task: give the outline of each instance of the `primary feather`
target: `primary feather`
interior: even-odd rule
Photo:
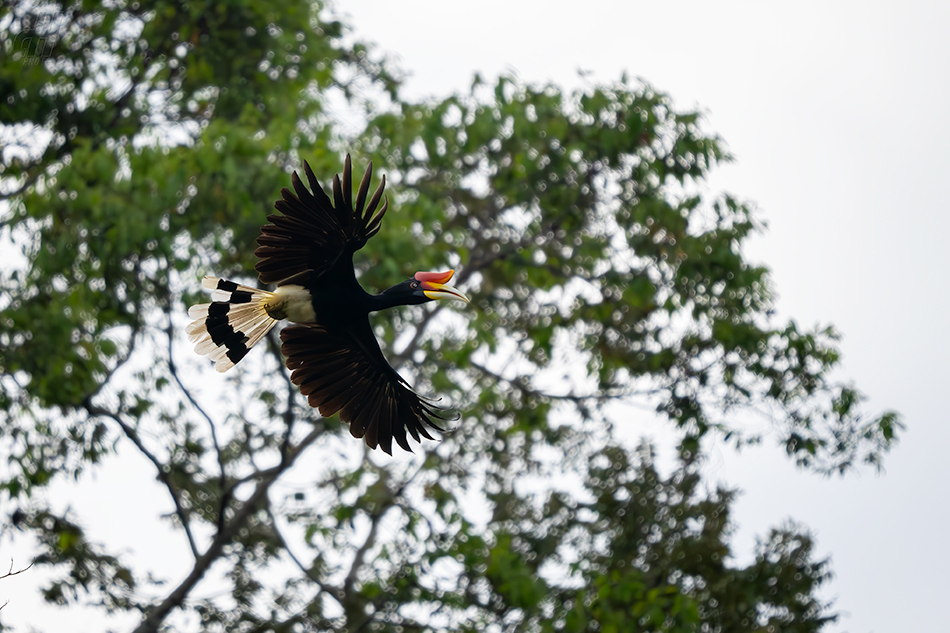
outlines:
[[[445,431],[438,423],[447,419],[442,408],[416,393],[385,359],[368,320],[369,312],[445,298],[469,301],[459,290],[446,285],[454,273],[421,273],[375,296],[365,292],[356,280],[351,256],[376,234],[389,205],[383,197],[385,177],[370,197],[371,163],[353,199],[351,163],[347,155],[342,178],[334,176],[330,196],[321,188],[308,163],[303,163],[309,190],[294,171],[291,180],[293,191],[285,187],[259,237],[256,268],[261,284],[278,284],[274,292],[242,285],[215,277],[205,277],[201,284],[212,292],[212,302],[194,306],[188,311],[193,321],[185,328],[198,353],[209,355],[218,371],[225,371],[241,360],[282,318],[298,324],[281,331],[282,349],[292,381],[323,416],[338,414],[349,426],[352,435],[391,454],[393,442],[409,451],[408,437],[434,439],[426,429]]]

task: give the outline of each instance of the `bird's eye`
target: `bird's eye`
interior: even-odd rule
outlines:
[[[413,281],[411,284],[411,288],[413,288],[414,289],[419,287],[419,282],[417,281]]]

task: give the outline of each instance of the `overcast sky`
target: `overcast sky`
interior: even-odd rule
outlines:
[[[681,109],[700,107],[707,115],[707,128],[723,136],[737,161],[713,174],[710,186],[755,202],[769,232],[751,243],[747,254],[772,268],[780,314],[806,326],[832,323],[844,334],[842,378],[852,379],[869,397],[866,410],[898,409],[909,427],[880,476],[867,469],[831,480],[796,469],[773,442],[738,455],[727,449],[715,449],[706,473],[714,480],[743,489],[734,517],[739,527],[734,540],[739,558],[751,554],[753,538],[791,517],[809,526],[817,538],[817,554],[831,556],[836,577],[825,591],[842,616],[831,633],[893,633],[946,630],[948,505],[950,433],[942,400],[948,377],[947,288],[944,273],[950,263],[946,206],[950,168],[950,2],[883,3],[838,1],[785,3],[745,2],[529,2],[482,0],[464,5],[444,0],[338,0],[359,38],[373,41],[411,74],[404,95],[419,98],[466,90],[476,70],[488,79],[507,72],[527,82],[553,82],[568,88],[581,85],[577,70],[592,71],[594,80],[614,81],[625,71],[670,94]],[[96,498],[82,504],[83,516],[101,521],[96,540],[111,543],[155,526],[153,500],[120,487],[155,478],[148,465],[125,462],[119,475],[105,467],[96,480]],[[101,630],[101,616],[62,612],[43,605],[28,583],[0,587],[11,622],[62,622],[71,630]],[[126,499],[121,526],[112,521],[114,498]]]
[[[826,590],[843,616],[829,631],[859,633],[946,630],[945,601],[950,588],[947,540],[950,431],[943,402],[950,349],[947,330],[948,200],[950,161],[950,2],[608,2],[529,2],[482,0],[464,5],[442,0],[350,0],[338,3],[361,38],[375,42],[411,74],[404,96],[421,97],[466,90],[475,71],[487,78],[510,72],[526,82],[553,82],[566,87],[580,86],[577,70],[592,71],[595,80],[616,81],[625,70],[669,94],[682,109],[698,107],[707,113],[707,128],[721,134],[738,161],[714,174],[710,184],[755,202],[770,230],[750,245],[748,255],[772,268],[780,314],[806,325],[833,323],[844,335],[842,377],[852,379],[869,397],[866,410],[897,409],[909,428],[886,462],[883,476],[868,469],[830,480],[796,469],[773,442],[741,454],[718,449],[707,471],[716,479],[745,491],[736,506],[736,547],[748,556],[755,536],[791,517],[808,525],[817,538],[817,553],[831,556],[836,577]]]

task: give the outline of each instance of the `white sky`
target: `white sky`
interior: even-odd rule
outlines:
[[[831,480],[797,470],[773,443],[737,455],[724,448],[709,469],[715,478],[745,491],[736,505],[736,548],[750,551],[753,537],[791,517],[808,525],[816,536],[819,555],[831,555],[835,577],[826,590],[843,616],[829,631],[859,633],[946,630],[942,606],[949,589],[947,535],[950,434],[942,401],[950,343],[946,328],[947,285],[942,274],[950,263],[946,196],[950,187],[950,2],[664,2],[483,0],[464,4],[439,0],[340,0],[339,5],[360,38],[375,42],[411,73],[404,96],[421,97],[466,90],[476,70],[489,79],[507,71],[529,82],[551,81],[566,87],[580,86],[577,69],[593,71],[595,80],[612,81],[625,71],[670,94],[681,108],[701,107],[707,114],[709,128],[724,137],[738,162],[716,172],[710,184],[756,202],[770,231],[750,245],[748,256],[772,267],[780,313],[805,325],[833,323],[844,335],[842,377],[851,379],[870,397],[866,410],[899,409],[909,428],[880,476],[867,469]]]
[[[756,202],[771,230],[751,244],[747,255],[772,267],[780,313],[805,325],[834,323],[843,334],[844,376],[869,395],[868,410],[899,409],[909,427],[880,477],[868,469],[832,480],[797,470],[773,442],[738,455],[727,449],[717,450],[707,472],[714,479],[744,490],[735,508],[737,555],[748,556],[755,536],[791,517],[808,525],[816,536],[818,555],[831,555],[835,577],[825,592],[843,614],[831,633],[893,633],[946,630],[942,605],[949,591],[947,534],[950,433],[939,401],[946,383],[950,341],[944,323],[949,300],[942,274],[950,261],[945,197],[950,169],[950,3],[915,1],[900,4],[848,1],[779,3],[756,2],[525,2],[489,0],[463,4],[438,0],[337,0],[359,37],[375,42],[411,73],[404,95],[418,98],[466,90],[477,70],[487,79],[509,72],[528,82],[552,81],[568,88],[580,86],[577,69],[593,71],[594,80],[613,81],[625,70],[671,95],[681,108],[701,107],[707,114],[707,126],[725,139],[738,162],[715,172],[710,184]],[[101,507],[95,539],[112,544],[137,531],[153,533],[154,495],[129,493],[128,487],[153,480],[149,465],[135,461],[118,473],[103,469],[94,483]],[[43,605],[29,585],[6,581],[0,588],[6,621],[93,631],[103,629],[101,615],[59,611]],[[110,521],[114,498],[126,498],[121,526]],[[153,542],[154,551],[184,551],[176,536],[167,543]],[[90,505],[82,502],[82,519],[89,518]],[[125,623],[111,622],[119,631],[131,628]],[[164,569],[173,583],[180,575]]]

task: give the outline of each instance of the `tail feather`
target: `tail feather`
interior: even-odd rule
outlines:
[[[274,296],[271,292],[238,284],[212,276],[205,276],[202,281],[202,286],[211,290],[212,303],[194,305],[189,310],[189,316],[194,320],[185,328],[190,341],[195,343],[195,351],[201,355],[208,355],[215,364],[215,369],[220,372],[227,371],[243,358],[251,348],[261,340],[278,322],[266,312],[265,303]]]

